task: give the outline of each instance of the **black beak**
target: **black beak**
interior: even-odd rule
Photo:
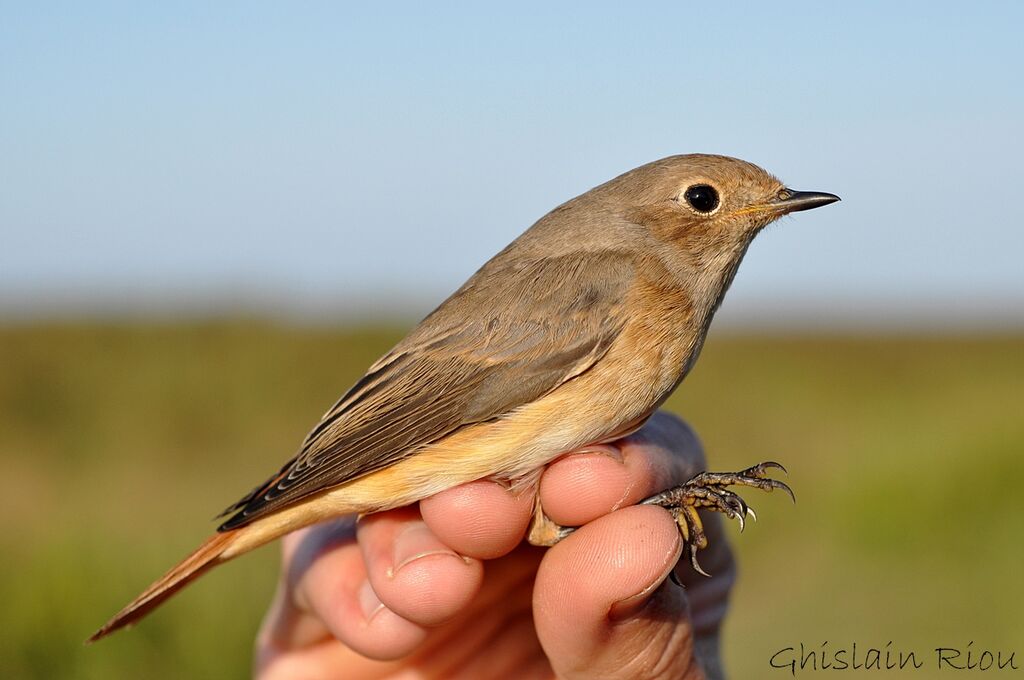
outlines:
[[[787,188],[780,192],[774,204],[780,213],[784,214],[813,209],[839,201],[840,197],[830,193],[818,192],[795,191]]]

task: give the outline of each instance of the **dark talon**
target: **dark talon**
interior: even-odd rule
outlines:
[[[781,464],[775,461],[765,461],[743,472],[750,473],[756,471],[756,473],[763,474],[766,469],[774,468],[780,470],[788,476],[788,470]]]
[[[748,508],[747,504],[738,496],[724,490],[721,494],[730,512],[726,515],[731,519],[735,519],[739,522],[741,532],[745,529],[745,519]]]
[[[774,480],[767,480],[773,482],[772,487],[780,489],[786,492],[791,498],[792,502],[796,503],[795,495],[791,488],[786,484],[780,481]]]
[[[722,495],[725,496],[727,501],[739,515],[744,516],[747,514],[748,506],[746,502],[739,496],[731,492],[723,490]]]
[[[702,569],[697,560],[697,548],[695,544],[691,543],[690,546],[691,563],[695,571],[706,577],[710,578],[712,576]]]

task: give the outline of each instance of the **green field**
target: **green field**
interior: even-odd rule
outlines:
[[[280,465],[318,416],[401,331],[311,328],[238,321],[200,324],[55,324],[0,328],[0,454],[5,474],[0,517],[0,664],[3,678],[230,678],[247,676],[252,639],[276,578],[276,548],[270,547],[212,573],[134,630],[87,648],[81,643],[104,619],[211,531],[210,518]],[[875,647],[914,651],[932,667],[937,646],[1014,651],[1018,668],[1024,661],[1024,336],[947,338],[740,337],[714,335],[696,369],[667,407],[685,416],[701,433],[714,469],[734,469],[771,457],[787,464],[799,501],[794,507],[783,496],[751,497],[761,520],[734,537],[742,571],[725,642],[727,664],[735,678],[791,677],[767,665],[772,653],[788,646]],[[933,677],[925,672],[872,673],[871,677]]]

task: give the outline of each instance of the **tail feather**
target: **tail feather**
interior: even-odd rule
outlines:
[[[150,586],[112,618],[90,637],[87,642],[94,642],[123,627],[131,625],[143,617],[189,583],[228,558],[222,559],[222,554],[235,542],[241,529],[214,534],[197,549]]]

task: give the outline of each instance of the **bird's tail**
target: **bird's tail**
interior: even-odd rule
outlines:
[[[206,540],[202,545],[155,582],[113,617],[89,638],[87,642],[94,642],[121,628],[135,623],[178,591],[213,567],[229,559],[239,553],[224,557],[224,553],[238,538],[244,528],[218,533]]]

